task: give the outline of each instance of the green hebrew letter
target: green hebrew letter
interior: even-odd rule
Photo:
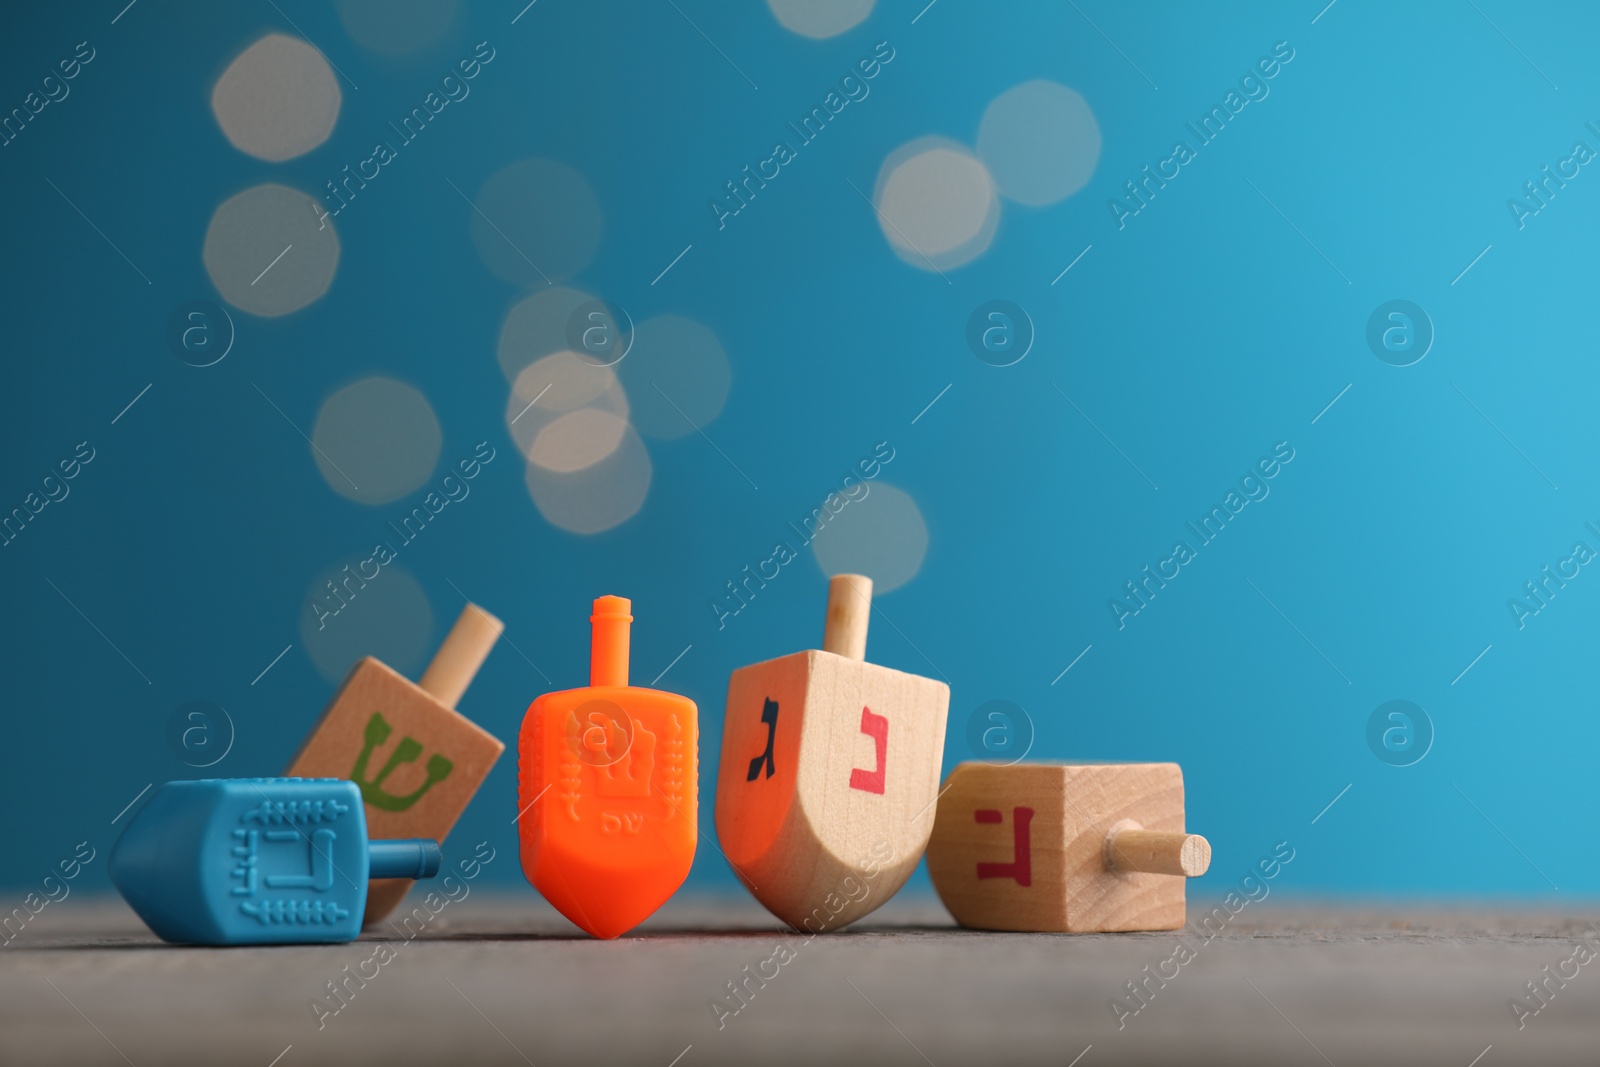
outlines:
[[[453,762],[441,754],[435,754],[427,761],[425,782],[411,793],[403,796],[390,793],[382,788],[384,781],[400,764],[413,762],[422,754],[422,744],[408,736],[403,738],[377,775],[369,781],[366,776],[368,762],[375,748],[385,742],[392,732],[392,728],[383,718],[381,712],[375,710],[365,727],[364,746],[349,777],[359,786],[365,802],[383,810],[397,812],[406,810],[419,800],[435,783],[446,778],[453,769]]]

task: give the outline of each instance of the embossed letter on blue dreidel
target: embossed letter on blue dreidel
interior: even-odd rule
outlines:
[[[436,875],[442,858],[438,843],[427,839],[368,841],[362,795],[354,782],[336,779],[260,778],[169,782],[160,788],[129,825],[111,852],[110,876],[126,900],[159,937],[172,942],[212,945],[343,942],[359,936],[369,878],[427,878]]]

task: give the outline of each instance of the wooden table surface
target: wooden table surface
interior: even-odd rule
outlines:
[[[0,1064],[221,1064],[624,1064],[689,1067],[709,1063],[968,1064],[1439,1064],[1455,1067],[1600,1062],[1600,961],[1578,965],[1578,945],[1600,943],[1590,910],[1467,909],[1401,904],[1368,907],[1251,904],[1209,941],[1199,934],[1040,935],[979,933],[957,929],[935,899],[902,896],[847,932],[808,939],[785,933],[749,898],[677,899],[634,935],[609,943],[590,940],[530,895],[490,897],[485,890],[444,908],[416,938],[311,947],[204,949],[162,945],[118,901],[75,898],[50,906],[0,951]],[[1547,1003],[1519,1023],[1508,1004],[1530,980],[1547,979]],[[1153,993],[1137,1014],[1118,1015],[1111,1005],[1149,966]],[[749,966],[748,1003],[730,998],[727,983],[745,978]],[[329,998],[326,984],[348,975],[346,1001]]]

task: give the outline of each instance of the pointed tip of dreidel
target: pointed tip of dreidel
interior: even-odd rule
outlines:
[[[428,839],[369,841],[360,790],[352,781],[333,779],[259,778],[168,782],[131,821],[113,849],[109,863],[112,881],[136,913],[165,941],[209,945],[342,942],[358,937],[370,878],[428,878],[438,873],[442,857],[438,842]]]

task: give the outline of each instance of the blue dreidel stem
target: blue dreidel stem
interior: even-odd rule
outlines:
[[[436,840],[415,839],[368,842],[363,802],[358,786],[347,780],[274,778],[168,782],[158,790],[130,822],[111,852],[109,867],[112,880],[129,904],[160,938],[174,942],[211,945],[343,942],[358,937],[370,878],[428,878],[438,873],[442,856]]]
[[[368,843],[368,879],[400,878],[414,880],[430,878],[436,875],[442,863],[442,851],[437,841],[429,838],[376,840]]]

